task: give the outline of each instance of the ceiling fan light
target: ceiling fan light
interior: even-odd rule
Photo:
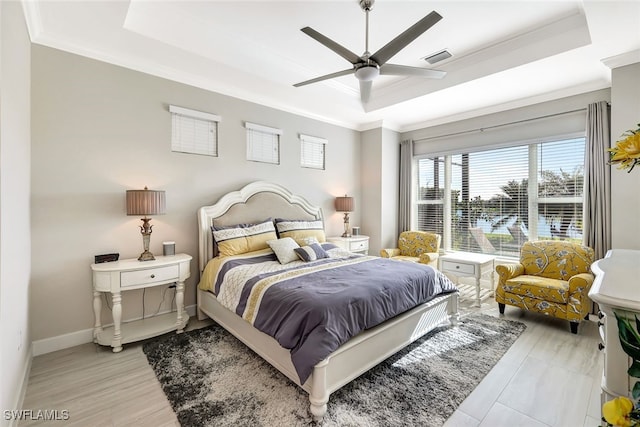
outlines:
[[[369,65],[356,69],[355,74],[356,78],[361,81],[372,81],[380,74],[378,66]]]

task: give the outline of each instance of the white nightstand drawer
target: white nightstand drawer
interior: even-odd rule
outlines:
[[[179,277],[179,265],[172,265],[170,266],[146,269],[134,271],[121,272],[121,286],[122,288],[160,282],[165,282],[173,280],[177,281]]]
[[[359,241],[354,241],[350,242],[350,250],[351,252],[363,250],[367,250],[368,248],[368,240],[361,240]]]
[[[475,266],[473,265],[461,263],[457,263],[449,261],[442,261],[442,267],[441,267],[443,271],[450,272],[454,274],[457,272],[464,274],[473,275],[475,274]]]

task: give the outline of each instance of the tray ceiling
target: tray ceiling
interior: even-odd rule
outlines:
[[[356,129],[365,129],[380,125],[401,131],[513,108],[610,86],[610,70],[601,60],[640,49],[640,1],[414,1],[378,0],[370,14],[369,47],[374,52],[434,9],[444,18],[391,59],[392,63],[443,70],[448,74],[443,80],[381,76],[374,81],[369,104],[361,105],[357,81],[353,74],[295,89],[292,84],[348,68],[349,63],[299,30],[307,25],[360,55],[365,51],[365,17],[356,0],[330,1],[89,1],[59,2],[49,0],[23,2],[33,43],[42,44],[298,114]],[[454,56],[434,65],[428,64],[423,58],[447,48]]]

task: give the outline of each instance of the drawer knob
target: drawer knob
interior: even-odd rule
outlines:
[[[155,274],[151,274],[151,276],[150,276],[152,279],[155,278]]]
[[[605,345],[603,343],[600,343],[598,344],[598,348],[601,352],[605,347]]]
[[[461,267],[458,265],[456,265],[456,269],[459,269]]]
[[[602,311],[598,311],[598,318],[601,319],[604,317],[604,313]]]
[[[599,321],[598,323],[598,327],[600,327],[604,326],[604,323]]]

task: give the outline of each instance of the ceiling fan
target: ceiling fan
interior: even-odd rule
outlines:
[[[369,14],[376,0],[359,0],[360,6],[366,14],[365,43],[365,52],[359,56],[320,33],[309,27],[303,27],[301,31],[340,55],[352,64],[352,68],[322,76],[295,84],[293,86],[298,87],[350,74],[354,74],[359,81],[361,99],[362,103],[368,103],[371,93],[372,81],[379,75],[414,76],[439,79],[445,76],[446,72],[442,71],[387,63],[392,57],[443,18],[437,12],[433,11],[399,35],[373,54],[369,53],[368,46]]]

